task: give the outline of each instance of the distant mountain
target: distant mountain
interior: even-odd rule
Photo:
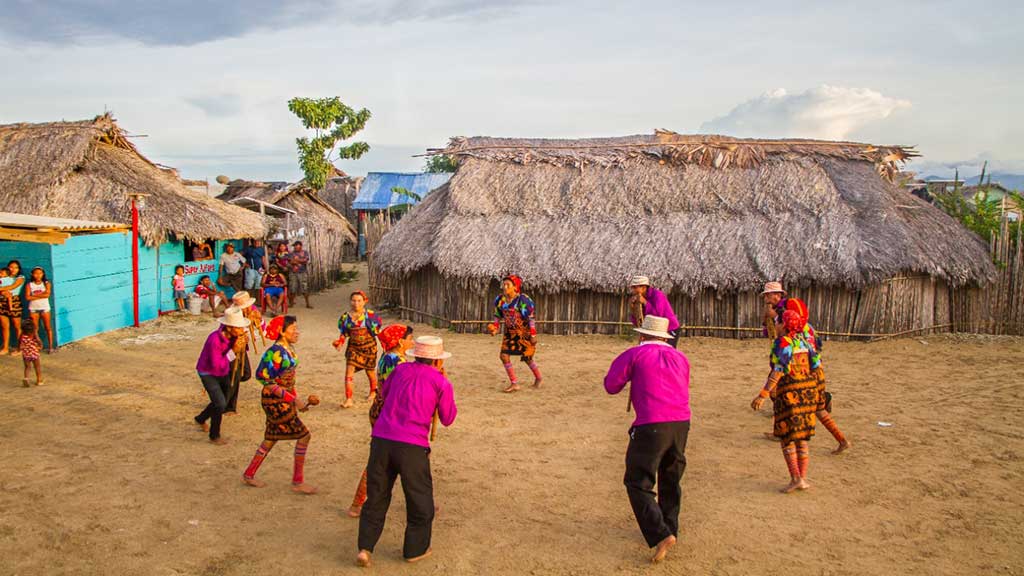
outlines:
[[[1000,184],[1008,189],[1015,190],[1024,190],[1024,174],[1017,174],[997,171],[991,173],[991,182]],[[961,179],[968,185],[977,185],[979,181],[980,175],[976,175],[971,177]],[[926,181],[941,180],[951,180],[953,176],[945,177],[935,176],[933,175],[922,178]],[[987,183],[989,180],[989,173],[984,177]]]

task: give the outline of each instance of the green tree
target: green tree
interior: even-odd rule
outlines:
[[[313,99],[296,97],[288,101],[288,109],[300,119],[306,129],[315,130],[312,138],[304,137],[296,139],[299,164],[305,176],[306,184],[317,190],[322,189],[334,171],[333,159],[358,159],[370,149],[366,142],[354,142],[346,146],[338,146],[338,142],[347,140],[364,128],[371,115],[370,111],[366,109],[356,110],[346,105],[337,97]]]
[[[452,173],[456,171],[458,165],[454,157],[447,155],[435,155],[428,157],[424,169],[425,172],[432,173]]]

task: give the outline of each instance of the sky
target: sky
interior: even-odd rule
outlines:
[[[362,159],[337,163],[347,173],[420,170],[425,149],[444,146],[452,136],[587,137],[649,133],[660,127],[682,133],[717,133],[748,137],[809,137],[916,146],[923,157],[910,168],[926,174],[976,174],[983,160],[996,170],[1024,173],[1024,44],[1018,27],[1024,20],[1024,3],[1017,1],[892,1],[883,5],[859,2],[731,1],[701,2],[649,0],[645,2],[446,0],[216,0],[113,1],[109,0],[0,0],[0,123],[87,119],[110,110],[150,160],[179,169],[185,178],[300,179],[294,139],[307,133],[285,104],[290,98],[339,96],[345,104],[373,112],[366,129],[356,137],[372,147]]]

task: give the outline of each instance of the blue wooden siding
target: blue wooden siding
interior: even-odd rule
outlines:
[[[96,334],[133,325],[133,305],[131,235],[123,233],[72,236],[65,244],[52,246],[53,273],[52,278],[54,294],[56,300],[55,319],[58,340],[63,344]],[[139,249],[139,321],[152,320],[158,316],[156,249],[141,245]]]
[[[37,265],[43,267],[53,286],[51,302],[57,344],[62,345],[96,334],[133,325],[133,308],[131,234],[117,232],[71,236],[63,245],[28,242],[0,241],[0,266],[5,266],[10,259],[20,260],[27,279],[29,270]],[[176,241],[166,243],[157,248],[139,245],[139,311],[140,323],[157,318],[160,312],[176,310],[171,282],[176,265],[183,264],[193,272],[186,277],[186,288],[190,293],[204,274],[216,282],[218,261],[184,262],[184,244]],[[214,243],[215,254],[219,257],[228,241]],[[241,241],[230,241],[240,250]],[[230,296],[232,291],[222,289]]]

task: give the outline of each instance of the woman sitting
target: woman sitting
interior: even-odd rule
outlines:
[[[271,314],[278,316],[281,312],[282,299],[286,283],[286,278],[281,274],[278,266],[275,264],[270,266],[268,273],[264,275],[261,285],[262,285],[264,294],[268,300]]]

